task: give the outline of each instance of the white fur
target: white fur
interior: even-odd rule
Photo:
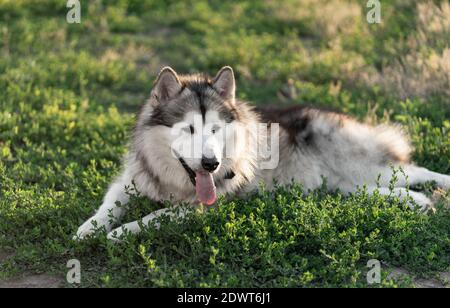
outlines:
[[[392,193],[389,188],[393,170],[389,165],[382,166],[372,163],[372,157],[359,157],[354,155],[352,147],[349,143],[359,143],[376,157],[378,151],[369,137],[372,137],[369,128],[365,128],[354,131],[336,131],[333,135],[333,139],[324,145],[330,151],[319,154],[315,153],[304,153],[295,148],[283,151],[278,169],[270,170],[258,170],[255,174],[252,182],[242,192],[249,191],[259,188],[261,181],[269,189],[273,189],[276,184],[288,184],[294,181],[303,184],[306,189],[315,189],[322,185],[323,178],[327,179],[329,189],[339,189],[346,194],[356,192],[357,188],[366,185],[370,194],[377,191],[382,195],[393,195],[409,202],[412,209],[417,205],[420,210],[425,210],[432,203],[424,194],[414,191],[409,191],[404,187],[431,181],[436,181],[437,185],[445,189],[450,189],[450,176],[439,174],[414,165],[392,166],[396,168],[402,167],[403,171],[397,172],[397,178],[396,187]],[[101,207],[96,214],[82,225],[77,232],[77,238],[84,238],[94,233],[93,221],[96,221],[98,227],[105,227],[108,233],[108,238],[117,241],[125,230],[136,234],[140,229],[137,221],[123,225],[111,232],[112,225],[120,219],[124,210],[115,206],[116,201],[126,204],[128,198],[124,191],[124,187],[131,184],[132,164],[126,168],[124,173],[110,188]],[[191,185],[185,179],[185,171],[176,163],[173,168],[159,170],[162,179],[167,179],[166,185],[172,185],[174,194],[165,198],[171,198],[177,202],[186,201],[195,204],[196,200],[192,196],[176,193],[176,188]],[[180,218],[185,215],[174,215],[169,209],[163,209],[155,212],[143,218],[142,223],[147,224],[164,214]],[[142,146],[148,147],[155,138],[167,138],[167,132],[159,128],[147,136],[149,143]],[[157,160],[169,155],[169,150],[152,148],[153,159]],[[139,185],[138,189],[150,197],[156,199],[162,197],[156,195],[144,185]],[[322,123],[319,129],[328,134],[330,129],[326,123]],[[285,136],[281,135],[280,143],[286,143]],[[137,183],[142,183],[136,177]],[[334,156],[328,157],[331,152]]]
[[[125,231],[136,233],[140,231],[139,223],[135,221],[124,225],[111,232],[112,228],[123,216],[124,208],[115,206],[118,200],[124,206],[129,200],[124,188],[134,183],[142,194],[155,201],[170,201],[175,204],[189,203],[194,205],[198,203],[194,188],[180,162],[172,151],[174,142],[179,140],[181,148],[176,149],[195,147],[201,151],[192,157],[183,153],[183,157],[190,168],[195,171],[201,169],[201,159],[203,155],[216,157],[221,166],[213,174],[214,181],[222,181],[217,190],[218,195],[244,195],[259,188],[261,183],[270,190],[279,185],[290,184],[294,181],[303,185],[306,190],[312,190],[321,186],[326,178],[328,189],[338,189],[346,194],[355,192],[358,187],[366,186],[371,194],[377,191],[382,195],[394,195],[407,202],[413,209],[416,205],[423,211],[432,203],[424,194],[408,190],[407,186],[433,181],[441,188],[450,189],[450,176],[433,172],[406,162],[411,150],[407,140],[399,128],[385,125],[371,127],[341,115],[313,110],[309,111],[309,130],[313,131],[313,145],[293,146],[289,131],[279,128],[279,150],[276,168],[264,170],[262,162],[267,157],[261,157],[258,149],[261,144],[272,144],[271,134],[256,134],[255,126],[259,119],[244,102],[235,106],[243,120],[233,122],[225,132],[223,121],[216,110],[208,110],[205,115],[205,124],[199,111],[187,112],[179,125],[180,131],[174,134],[173,129],[162,125],[149,127],[144,123],[152,114],[157,103],[153,98],[145,105],[139,116],[132,149],[127,157],[123,173],[110,187],[99,210],[79,228],[75,238],[82,239],[95,233],[94,225],[105,228],[109,239],[118,240]],[[226,97],[234,104],[234,79],[231,68],[223,68],[215,79],[215,86],[219,90],[219,94],[210,89],[206,94],[213,100],[217,100],[219,95]],[[164,69],[159,78],[159,83],[152,92],[173,95],[181,90],[178,78],[172,70]],[[150,214],[141,220],[145,226],[154,221],[159,228],[157,218],[164,214],[174,218],[185,217],[186,209],[175,211],[163,209]],[[394,191],[389,189],[394,169],[403,169],[398,173]],[[192,100],[192,92],[186,89],[179,94],[181,99]],[[236,176],[229,180],[222,180],[230,170],[236,171]],[[193,135],[182,128],[193,124],[195,131]],[[301,131],[297,136],[300,141],[308,131]],[[216,134],[211,134],[212,127],[218,127]],[[230,139],[235,146],[230,149]],[[387,161],[394,161],[392,167]],[[200,118],[200,124],[195,123]]]

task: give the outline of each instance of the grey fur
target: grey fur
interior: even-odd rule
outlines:
[[[400,175],[395,191],[401,199],[407,197],[406,183],[417,184],[432,180],[445,189],[450,189],[450,177],[415,166],[410,161],[411,146],[406,136],[398,126],[370,126],[359,122],[344,114],[305,106],[297,106],[286,109],[275,108],[254,108],[245,102],[235,99],[235,83],[233,71],[230,67],[225,67],[212,79],[202,75],[178,76],[171,68],[164,68],[158,77],[150,97],[138,115],[129,153],[127,157],[123,173],[110,188],[98,213],[79,228],[77,236],[83,238],[91,234],[93,220],[110,231],[112,226],[107,218],[111,211],[117,220],[123,215],[122,211],[114,205],[116,200],[127,203],[124,187],[134,182],[141,193],[156,201],[171,201],[177,204],[186,202],[192,204],[198,204],[195,187],[186,168],[197,170],[202,167],[197,160],[185,158],[181,160],[171,154],[168,130],[191,113],[200,114],[204,123],[207,117],[215,114],[226,123],[239,123],[248,137],[242,152],[232,157],[223,157],[219,168],[213,175],[218,195],[241,196],[258,189],[261,183],[269,190],[277,185],[290,184],[294,181],[301,184],[308,190],[320,187],[326,177],[329,189],[338,189],[345,193],[354,192],[358,186],[366,185],[372,193],[380,183],[380,193],[389,194],[388,186],[392,175],[391,166],[403,168],[405,176]],[[256,135],[253,126],[261,121],[269,126],[280,123],[279,142],[279,163],[276,168],[267,170],[261,168],[262,159],[256,149],[269,140],[267,135]],[[432,202],[421,193],[410,191],[413,202],[424,209]],[[134,222],[115,230],[108,237],[113,239],[125,229],[139,233],[138,223]],[[143,218],[147,224],[167,210],[161,210]]]

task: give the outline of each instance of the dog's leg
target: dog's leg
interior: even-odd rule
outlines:
[[[83,239],[93,234],[96,228],[106,227],[105,228],[108,233],[111,230],[112,224],[122,217],[121,216],[124,214],[124,208],[116,206],[116,202],[120,202],[122,206],[129,202],[129,196],[126,194],[125,189],[126,184],[123,180],[119,180],[112,185],[109,189],[104,199],[103,203],[95,215],[89,219],[82,225],[80,226],[74,239]]]
[[[380,188],[372,186],[367,188],[367,192],[372,195],[376,191],[378,191],[380,195],[385,196],[390,196],[392,195],[398,197],[402,201],[406,201],[411,209],[415,209],[418,206],[421,211],[423,212],[429,208],[432,204],[432,201],[422,193],[414,191],[408,190],[405,188],[397,187],[392,190],[386,187],[380,187]],[[355,189],[347,190],[344,192],[349,193],[353,193],[357,191],[356,187]]]
[[[126,232],[136,234],[142,231],[140,227],[140,222],[147,227],[153,221],[156,229],[160,229],[160,223],[157,219],[163,216],[167,216],[171,219],[180,219],[184,218],[189,211],[192,211],[192,208],[188,207],[183,207],[179,206],[174,208],[166,208],[158,210],[148,215],[141,220],[125,224],[120,227],[113,230],[107,236],[108,239],[116,242],[120,242],[122,235]]]
[[[405,173],[408,177],[409,183],[410,185],[414,185],[421,184],[432,181],[436,182],[439,187],[445,190],[450,190],[450,176],[433,172],[425,168],[420,167],[412,165],[409,165],[404,168]]]
[[[413,165],[407,165],[405,166],[395,166],[395,170],[396,182],[393,184],[397,187],[406,187],[433,181],[436,182],[439,187],[446,190],[450,189],[450,176],[433,172],[425,168],[420,167]],[[389,167],[385,167],[373,172],[372,174],[379,174],[378,184],[382,187],[386,187],[390,186],[392,178],[394,174],[393,170]],[[366,182],[371,186],[373,182],[367,178]],[[372,181],[375,183],[375,180]]]
[[[407,201],[407,202],[411,209],[415,209],[417,205],[421,211],[424,212],[432,205],[432,201],[428,197],[422,193],[405,189],[407,188],[394,188],[392,192],[389,188],[372,188],[368,189],[368,193],[373,194],[377,189],[380,195],[389,196],[393,194],[398,197],[402,201]],[[411,202],[411,198],[412,200],[414,202]]]

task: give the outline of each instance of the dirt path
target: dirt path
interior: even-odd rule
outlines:
[[[441,273],[434,278],[429,278],[425,279],[421,278],[417,278],[412,275],[407,271],[403,269],[399,268],[391,269],[391,273],[388,277],[388,279],[392,279],[398,281],[406,279],[410,279],[416,288],[450,288],[450,272]]]
[[[57,288],[63,286],[64,280],[61,278],[45,274],[33,275],[25,275],[24,276],[3,280],[0,279],[0,288]],[[5,251],[0,251],[0,266],[11,257],[13,253]]]
[[[59,278],[44,274],[39,275],[33,275],[16,278],[5,280],[7,281],[0,281],[0,288],[58,288],[63,286],[63,280]]]

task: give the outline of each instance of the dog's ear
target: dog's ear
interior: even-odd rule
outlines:
[[[234,73],[232,68],[228,66],[225,66],[218,72],[216,76],[213,80],[213,86],[219,94],[222,97],[227,100],[234,100],[235,96],[235,82]]]
[[[153,88],[152,93],[156,97],[158,101],[165,101],[170,99],[174,97],[181,91],[182,87],[180,81],[176,72],[172,68],[168,67],[164,67],[160,72],[156,80]]]

